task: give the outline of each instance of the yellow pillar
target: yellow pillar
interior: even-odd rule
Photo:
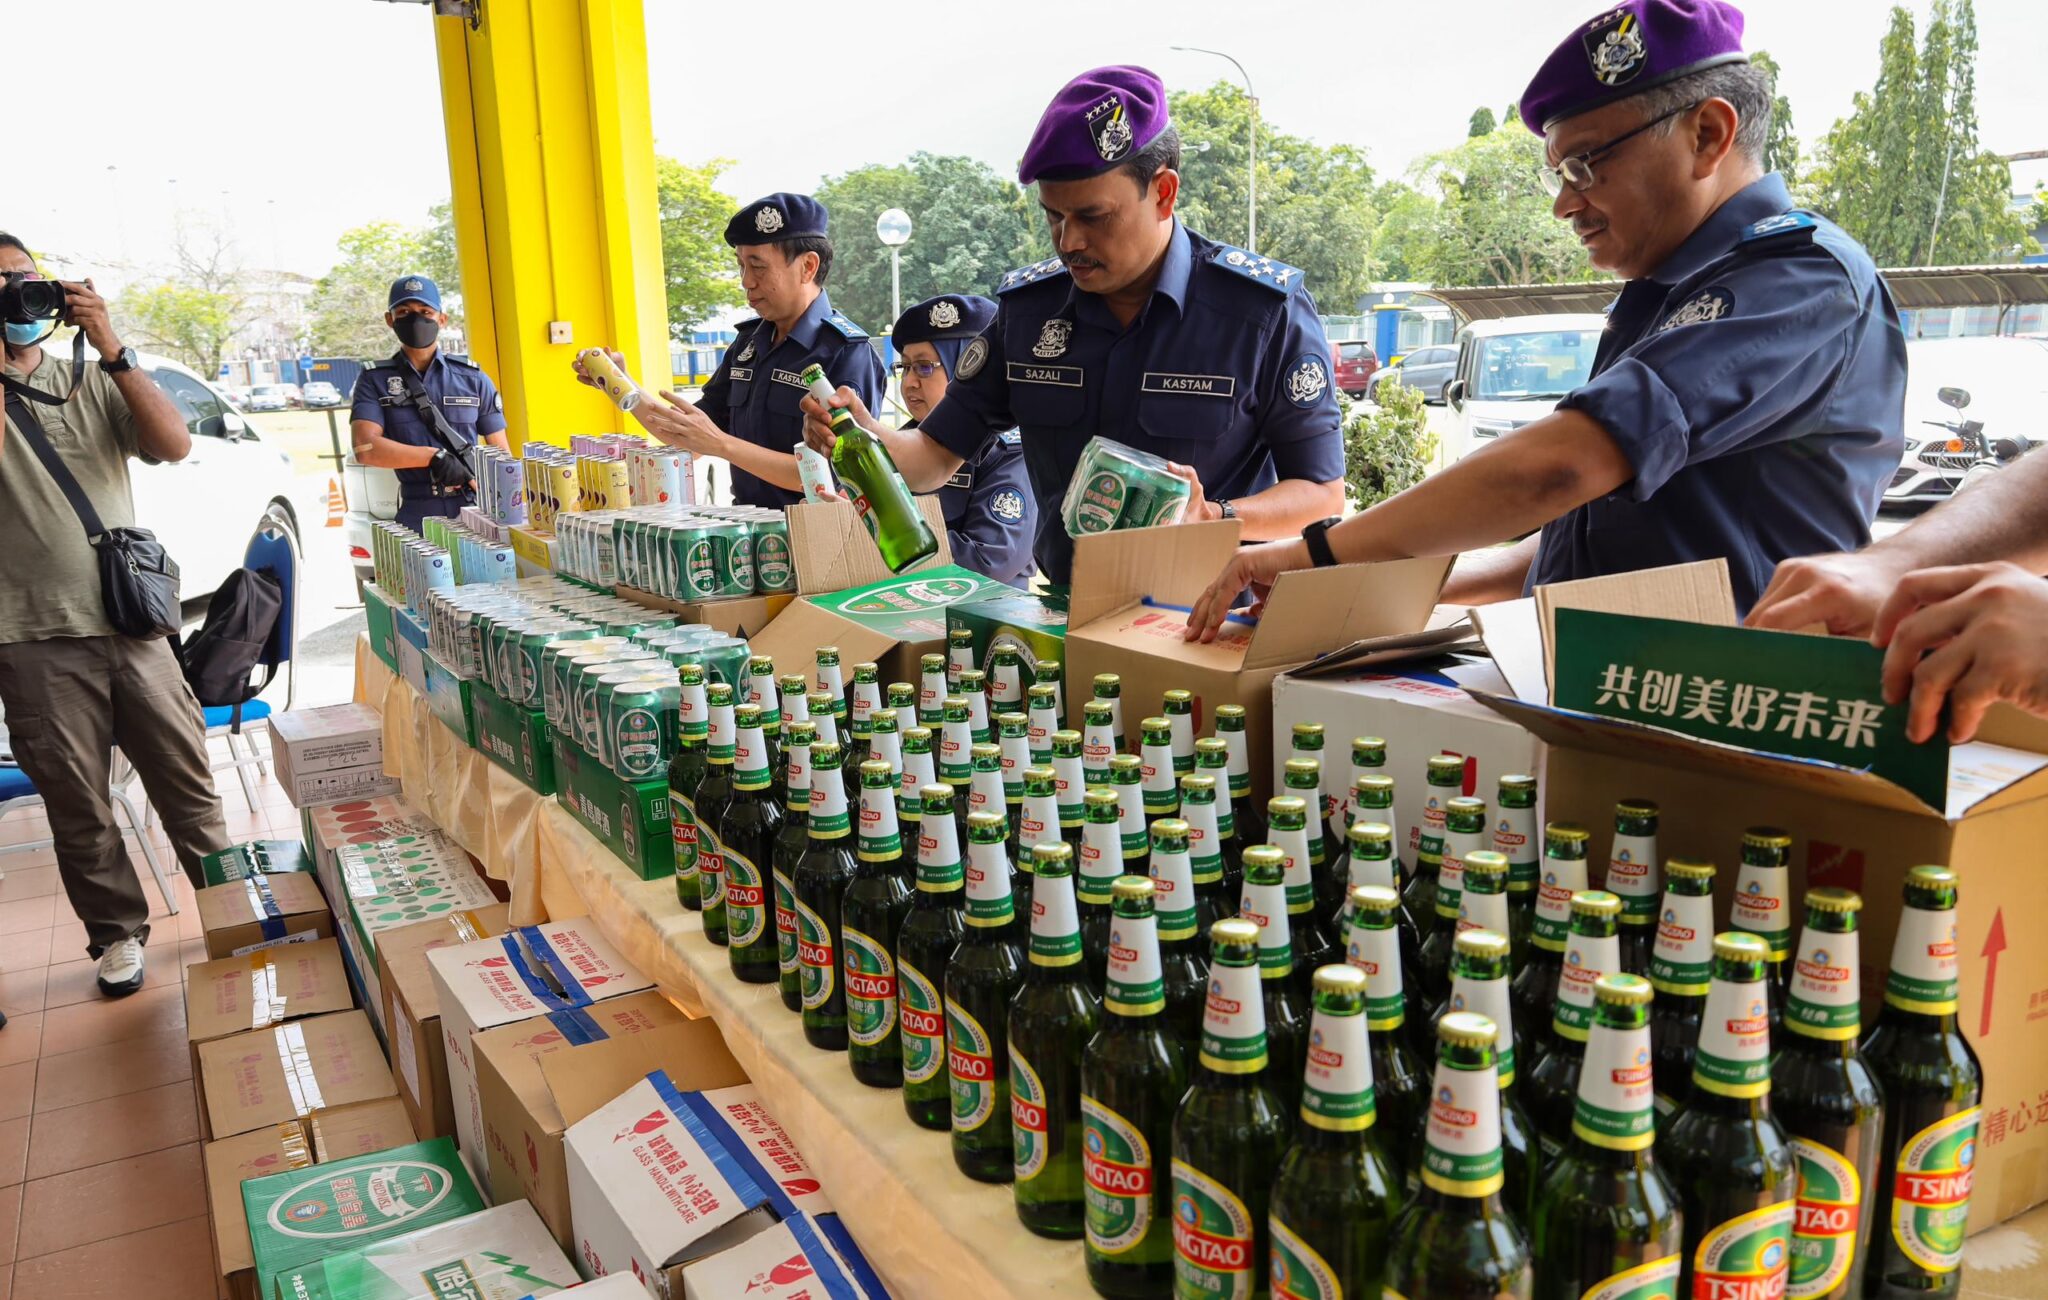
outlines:
[[[499,382],[514,448],[532,437],[563,444],[571,434],[638,429],[594,390],[576,383],[569,363],[577,350],[602,344],[621,350],[633,375],[665,389],[670,372],[642,0],[486,0],[477,29],[455,16],[434,19],[470,353]],[[551,331],[567,325],[570,341],[552,342]]]

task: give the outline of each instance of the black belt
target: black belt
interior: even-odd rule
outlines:
[[[400,487],[402,500],[443,499],[469,495],[472,490],[466,485],[441,486],[430,484],[416,485],[401,482]]]

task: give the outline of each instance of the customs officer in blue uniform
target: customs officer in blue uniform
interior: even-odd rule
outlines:
[[[1298,268],[1202,238],[1177,221],[1179,145],[1159,78],[1140,67],[1107,67],[1084,73],[1061,90],[1044,113],[1020,164],[1020,182],[1036,185],[1058,256],[1000,277],[996,318],[960,355],[945,397],[916,430],[880,433],[913,489],[933,490],[1004,431],[1017,427],[1039,511],[1036,559],[1050,581],[1069,582],[1072,548],[1057,508],[1085,445],[1096,434],[1166,457],[1196,488],[1188,520],[1238,517],[1248,540],[1292,536],[1306,523],[1342,508],[1343,449],[1330,373],[1330,347]],[[830,446],[830,428],[814,402],[806,434],[820,448]],[[841,395],[866,427],[881,429],[847,393]]]
[[[1037,501],[1030,484],[1018,431],[1013,428],[989,437],[975,456],[965,461],[938,491],[955,563],[1014,586],[1025,586],[1035,571],[1032,555],[1038,520]],[[992,299],[971,295],[942,295],[911,306],[895,321],[890,337],[899,354],[900,392],[914,429],[941,401],[959,364],[960,354],[993,322],[998,306]]]
[[[866,332],[833,308],[825,288],[833,260],[826,208],[806,194],[776,193],[744,206],[729,220],[724,239],[733,248],[743,288],[756,317],[737,324],[737,337],[694,405],[665,391],[636,409],[636,417],[662,442],[697,455],[723,458],[731,464],[734,502],[781,509],[804,498],[793,447],[804,438],[801,371],[818,363],[832,385],[850,388],[871,406],[879,405],[884,389],[883,365]]]
[[[474,500],[474,446],[481,441],[503,449],[507,444],[502,398],[490,377],[469,358],[440,352],[436,336],[447,321],[438,287],[428,276],[409,275],[392,283],[386,320],[402,346],[389,360],[366,368],[354,386],[350,419],[354,452],[359,464],[396,470],[401,496],[397,522],[416,531],[427,516],[453,516]]]
[[[1193,621],[1199,635],[1216,627],[1223,594],[1310,565],[1462,552],[1442,599],[1467,605],[1516,597],[1542,584],[1712,558],[1726,559],[1738,608],[1755,603],[1781,559],[1860,547],[1903,450],[1904,342],[1895,306],[1864,249],[1827,219],[1794,208],[1782,177],[1760,167],[1771,107],[1770,84],[1741,50],[1742,14],[1724,0],[1631,0],[1579,27],[1549,57],[1518,101],[1523,119],[1544,136],[1555,216],[1570,222],[1594,265],[1624,278],[1589,379],[1550,414],[1351,520],[1314,523],[1300,539],[1242,552],[1211,587]]]

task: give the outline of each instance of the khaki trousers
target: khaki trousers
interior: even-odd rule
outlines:
[[[209,768],[203,718],[167,640],[139,641],[118,635],[0,644],[0,696],[14,757],[46,802],[62,882],[74,912],[85,924],[91,957],[124,937],[148,938],[149,904],[136,868],[124,848],[109,796],[113,747],[117,744],[136,769],[180,863],[198,886],[201,856],[228,847],[221,806]]]

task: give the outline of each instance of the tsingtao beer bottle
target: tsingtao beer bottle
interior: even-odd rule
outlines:
[[[1347,961],[1367,974],[1367,1024],[1378,1115],[1387,1154],[1405,1174],[1419,1176],[1419,1159],[1429,1100],[1430,1075],[1412,1051],[1405,1020],[1409,1014],[1395,916],[1401,900],[1391,889],[1375,886],[1356,886],[1352,892],[1352,914]]]
[[[976,663],[973,630],[963,626],[953,626],[948,630],[947,675],[947,693],[958,693],[960,676],[963,672],[973,669]]]
[[[883,705],[877,665],[873,663],[853,664],[854,679],[850,688],[848,710],[848,725],[850,736],[845,749],[845,761],[853,762],[856,773],[872,755],[873,721]]]
[[[1150,846],[1142,790],[1142,760],[1136,756],[1119,753],[1111,758],[1109,766],[1109,786],[1118,793],[1125,874],[1148,874]]]
[[[979,1182],[1008,1183],[1014,1178],[1010,1083],[1006,1028],[1009,1002],[1024,978],[1024,951],[1012,903],[1009,862],[1004,851],[1005,820],[997,813],[975,813],[969,817],[969,855],[966,866],[966,931],[946,970],[944,990],[948,1037],[948,1066],[952,1095],[952,1150],[957,1168]]]
[[[897,939],[896,966],[904,1100],[907,1115],[922,1128],[944,1131],[951,1125],[951,1085],[947,1064],[944,994],[947,968],[965,933],[964,865],[952,811],[952,787],[928,782],[922,792],[927,816],[920,820],[916,889]]]
[[[1537,813],[1538,783],[1534,775],[1508,774],[1499,779],[1497,807],[1494,817],[1493,848],[1507,857],[1510,865],[1508,887],[1512,971],[1518,974],[1527,959],[1541,874],[1541,839]]]
[[[1791,1143],[1798,1175],[1791,1267],[1787,1295],[1798,1300],[1854,1300],[1861,1295],[1883,1131],[1883,1094],[1857,1043],[1861,1033],[1860,1003],[1859,896],[1846,889],[1816,888],[1807,893],[1805,923],[1792,969],[1780,1049],[1772,1068],[1772,1106]]]
[[[802,1012],[802,981],[793,886],[795,869],[809,845],[809,808],[811,799],[810,750],[816,735],[816,726],[806,720],[784,724],[785,813],[773,843],[772,864],[778,960],[778,982],[781,999],[788,1011]]]
[[[1269,1280],[1274,1296],[1338,1300],[1345,1296],[1375,1297],[1383,1285],[1392,1224],[1405,1202],[1399,1168],[1381,1151],[1365,1015],[1367,976],[1354,966],[1323,966],[1314,975],[1315,1002],[1294,1141],[1281,1160],[1270,1203]]]
[[[1283,766],[1282,785],[1287,792],[1301,798],[1307,807],[1306,821],[1311,872],[1315,887],[1318,915],[1328,926],[1342,909],[1345,880],[1337,871],[1333,857],[1340,852],[1342,841],[1326,838],[1326,821],[1319,811],[1323,800],[1320,757],[1300,757],[1299,752]]]
[[[842,971],[845,981],[849,1063],[855,1078],[868,1086],[889,1088],[902,1085],[902,1053],[898,1016],[898,974],[895,957],[901,927],[910,910],[912,889],[907,873],[898,825],[894,777],[885,760],[872,759],[862,764],[862,790],[855,866],[842,903]]]
[[[1233,895],[1241,885],[1241,851],[1250,841],[1244,838],[1238,816],[1237,802],[1231,792],[1229,767],[1229,746],[1216,736],[1196,741],[1197,775],[1208,777],[1213,782],[1215,817],[1225,896]],[[1187,788],[1183,784],[1183,797],[1185,801]]]
[[[1180,820],[1187,825],[1191,867],[1198,897],[1213,897],[1223,901],[1231,896],[1225,885],[1224,863],[1216,820],[1216,780],[1206,773],[1194,773],[1181,778]]]
[[[922,719],[917,708],[919,687],[908,682],[894,682],[889,684],[886,693],[888,711],[894,716],[898,735],[912,726],[921,725]]]
[[[1546,827],[1538,895],[1532,922],[1530,946],[1522,969],[1513,978],[1511,990],[1517,1022],[1526,1027],[1525,1036],[1531,1046],[1540,1049],[1555,1006],[1570,929],[1572,895],[1588,889],[1586,855],[1590,833],[1580,825],[1554,821]]]
[[[1191,1052],[1199,1046],[1208,979],[1207,949],[1204,938],[1214,919],[1202,917],[1202,905],[1194,890],[1191,867],[1182,841],[1178,843],[1155,828],[1154,835],[1163,839],[1166,851],[1152,854],[1150,862],[1157,936],[1162,958],[1167,1020]]]
[[[1767,996],[1769,944],[1754,934],[1723,932],[1714,939],[1714,969],[1687,1099],[1659,1135],[1655,1158],[1679,1194],[1683,1223],[1682,1294],[1695,1296],[1782,1296],[1789,1268],[1795,1208],[1796,1172],[1789,1141],[1771,1109]]]
[[[1544,1163],[1557,1159],[1569,1142],[1584,1053],[1594,1015],[1593,985],[1601,976],[1617,972],[1619,940],[1616,931],[1621,904],[1619,898],[1605,891],[1581,891],[1572,898],[1572,922],[1555,1007],[1549,1019],[1549,1033],[1530,1072],[1525,1102],[1537,1127]]]
[[[1025,706],[1024,683],[1022,658],[1015,643],[993,644],[989,650],[988,661],[990,703],[998,714],[1009,711],[1023,712]]]
[[[1033,848],[1034,889],[1026,972],[1008,1010],[1010,1085],[1014,1156],[1013,1196],[1020,1221],[1032,1232],[1049,1238],[1070,1239],[1083,1236],[1085,1221],[1081,1066],[1085,1049],[1102,1023],[1099,1001],[1084,981],[1078,911],[1073,889],[1073,850],[1055,839]]]
[[[1792,839],[1788,833],[1773,827],[1752,827],[1743,836],[1741,861],[1728,928],[1765,938],[1769,948],[1767,995],[1773,1050],[1780,1046],[1784,991],[1792,950],[1792,905],[1789,870]]]
[[[1174,1114],[1187,1090],[1189,1064],[1181,1038],[1167,1022],[1162,966],[1152,908],[1153,882],[1145,877],[1123,876],[1114,883],[1103,1023],[1085,1050],[1082,1067],[1087,1273],[1097,1293],[1112,1300],[1150,1300],[1170,1294],[1173,1278],[1172,1204],[1169,1168]]]
[[[1118,754],[1129,753],[1121,701],[1121,677],[1113,673],[1102,673],[1096,675],[1093,681],[1093,699],[1107,702],[1110,708],[1110,715],[1113,752]]]
[[[1510,908],[1507,893],[1509,865],[1505,857],[1492,849],[1481,849],[1466,855],[1462,870],[1457,931],[1458,936],[1473,930],[1487,930],[1507,938],[1509,934]],[[1456,964],[1455,938],[1453,944],[1452,973],[1454,979]]]
[[[1308,1004],[1301,996],[1296,977],[1286,901],[1284,855],[1270,844],[1247,850],[1244,865],[1244,881],[1237,916],[1259,926],[1259,975],[1271,1072],[1268,1082],[1288,1115],[1300,1104],[1300,1074],[1307,1036]]]
[[[1604,888],[1622,899],[1623,906],[1618,933],[1621,941],[1621,971],[1647,977],[1654,941],[1660,895],[1658,835],[1660,808],[1649,799],[1631,798],[1620,801],[1615,808],[1615,829]]]
[[[1581,1300],[1585,1297],[1673,1297],[1681,1269],[1682,1224],[1676,1193],[1656,1165],[1648,1018],[1653,989],[1642,977],[1619,973],[1595,981],[1596,1011],[1580,1082],[1570,1142],[1546,1177],[1533,1209],[1531,1234],[1537,1254],[1537,1300]]]
[[[1665,893],[1649,975],[1655,994],[1650,1021],[1658,1122],[1661,1131],[1689,1089],[1695,1051],[1713,971],[1713,887],[1716,871],[1713,864],[1695,859],[1674,857],[1665,863]]]
[[[734,773],[737,741],[732,687],[725,683],[713,683],[706,688],[709,717],[708,767],[696,795],[695,819],[699,828],[699,878],[704,934],[710,942],[723,946],[728,940],[723,849],[718,833],[726,806],[735,791]]]
[[[1519,1100],[1517,1038],[1509,993],[1507,938],[1494,930],[1474,929],[1460,933],[1454,950],[1452,989],[1445,1013],[1456,1011],[1474,1012],[1490,1019],[1496,1026],[1496,1071],[1500,1086],[1501,1137],[1506,1181],[1504,1192],[1509,1208],[1532,1224],[1533,1201],[1545,1167],[1534,1124]]]
[[[670,812],[677,895],[683,906],[692,911],[702,909],[699,861],[701,829],[696,814],[696,798],[708,767],[709,712],[705,692],[705,673],[700,664],[684,664],[679,667],[678,747],[669,767]]]
[[[1268,801],[1268,842],[1285,854],[1286,900],[1298,982],[1306,1002],[1309,974],[1320,966],[1342,962],[1344,948],[1318,918],[1315,882],[1307,836],[1308,801],[1297,795],[1282,795]]]
[[[1176,774],[1173,769],[1172,724],[1166,717],[1149,717],[1140,722],[1140,784],[1143,810],[1147,821],[1179,815],[1179,793]]]
[[[1462,794],[1464,760],[1456,755],[1439,754],[1428,758],[1425,768],[1425,800],[1421,825],[1407,829],[1410,836],[1409,857],[1410,876],[1404,890],[1404,901],[1419,924],[1429,926],[1437,913],[1435,894],[1440,870],[1448,800]]]
[[[1172,726],[1173,767],[1177,777],[1183,777],[1195,771],[1195,759],[1194,694],[1187,689],[1175,688],[1163,692],[1161,713],[1169,719]]]
[[[1083,840],[1083,829],[1086,821],[1084,800],[1087,787],[1083,771],[1081,732],[1063,729],[1054,732],[1051,741],[1051,758],[1048,765],[1034,760],[1033,766],[1049,766],[1053,769],[1060,837],[1079,853]]]
[[[748,983],[772,983],[778,980],[778,940],[774,904],[769,892],[775,844],[783,819],[783,809],[774,797],[771,759],[764,736],[762,708],[751,704],[734,709],[737,732],[733,795],[721,811],[718,829],[724,873],[729,966],[736,978]]]
[[[1174,1119],[1172,1144],[1176,1295],[1258,1297],[1269,1294],[1262,1266],[1269,1255],[1269,1195],[1290,1124],[1266,1078],[1269,1064],[1258,972],[1258,928],[1246,919],[1219,920],[1210,930],[1211,960],[1200,1049],[1191,1083]]]
[[[1116,791],[1107,787],[1093,787],[1083,795],[1086,821],[1079,857],[1077,888],[1085,968],[1092,987],[1102,987],[1109,959],[1108,936],[1112,923],[1113,883],[1123,875]],[[1152,912],[1148,895],[1147,916]]]
[[[1050,766],[1034,766],[1025,768],[1024,780],[1025,795],[1017,830],[1017,849],[1020,865],[1029,862],[1035,864],[1035,849],[1043,844],[1066,843],[1059,820],[1056,770]]]
[[[829,405],[833,389],[822,368],[814,363],[805,367],[800,377],[813,398],[829,408],[836,440],[830,457],[840,482],[850,488],[856,510],[891,572],[896,574],[938,553],[938,543],[885,444],[859,425],[848,409]]]
[[[1375,802],[1364,808],[1347,833],[1349,841],[1348,868],[1351,889],[1370,884],[1399,890],[1399,863],[1393,848],[1399,840],[1390,820],[1381,820],[1382,813],[1391,818],[1391,780],[1383,777],[1362,778],[1353,791],[1356,798],[1375,801],[1384,795],[1388,802],[1384,809]],[[1419,968],[1422,933],[1402,902],[1396,913],[1404,969]],[[1342,936],[1349,942],[1348,919]],[[1381,782],[1388,786],[1383,792],[1375,787]]]
[[[1524,1227],[1504,1203],[1504,1165],[1499,1136],[1498,1088],[1495,1057],[1496,1026],[1476,1013],[1453,1012],[1438,1023],[1439,1049],[1417,1196],[1394,1225],[1385,1296],[1402,1300],[1493,1300],[1497,1297],[1528,1300],[1533,1290],[1533,1259]]]
[[[1052,740],[1053,734],[1062,728],[1057,705],[1058,688],[1050,684],[1034,684],[1029,688],[1027,713],[1028,723],[1027,741],[1032,764],[1050,763],[1053,757]],[[1076,756],[1078,759],[1080,734],[1076,732]]]
[[[920,659],[920,680],[917,699],[917,720],[919,724],[929,728],[937,727],[943,720],[943,700],[951,692],[946,655],[933,653],[922,655]]]
[[[1214,711],[1214,738],[1222,740],[1226,746],[1228,779],[1239,842],[1244,845],[1265,842],[1267,829],[1261,810],[1253,805],[1246,709],[1241,704],[1218,705]]]
[[[1005,810],[1011,824],[1013,836],[1018,834],[1024,811],[1026,771],[1034,765],[1029,756],[1029,725],[1026,715],[1016,712],[997,714],[996,723]],[[1020,855],[1029,849],[1031,842],[1019,839],[1016,847]]]
[[[792,904],[796,915],[803,1030],[807,1042],[824,1050],[843,1051],[847,1046],[846,1002],[840,967],[842,907],[845,890],[854,873],[851,823],[839,770],[840,746],[819,740],[810,747],[812,783],[808,846],[792,874]]]
[[[1881,1083],[1885,1099],[1884,1131],[1864,1294],[1874,1297],[1950,1297],[1960,1293],[1961,1259],[1981,1115],[1983,1070],[1958,1025],[1955,872],[1942,866],[1918,866],[1909,871],[1882,1006],[1864,1046],[1864,1056]]]
[[[1433,902],[1434,916],[1427,921],[1416,979],[1426,1006],[1440,1006],[1448,994],[1450,962],[1462,905],[1464,863],[1472,853],[1491,850],[1486,804],[1477,798],[1458,796],[1443,801],[1443,832],[1437,855],[1437,882]],[[1505,908],[1505,881],[1503,877],[1500,901]]]
[[[922,791],[925,787],[939,782],[933,756],[934,734],[930,728],[918,725],[906,729],[901,735],[903,770],[900,778],[898,800],[899,822],[905,825],[922,820],[924,806]]]
[[[1083,779],[1089,787],[1110,785],[1109,762],[1116,753],[1114,726],[1114,710],[1109,700],[1091,699],[1083,706]]]

